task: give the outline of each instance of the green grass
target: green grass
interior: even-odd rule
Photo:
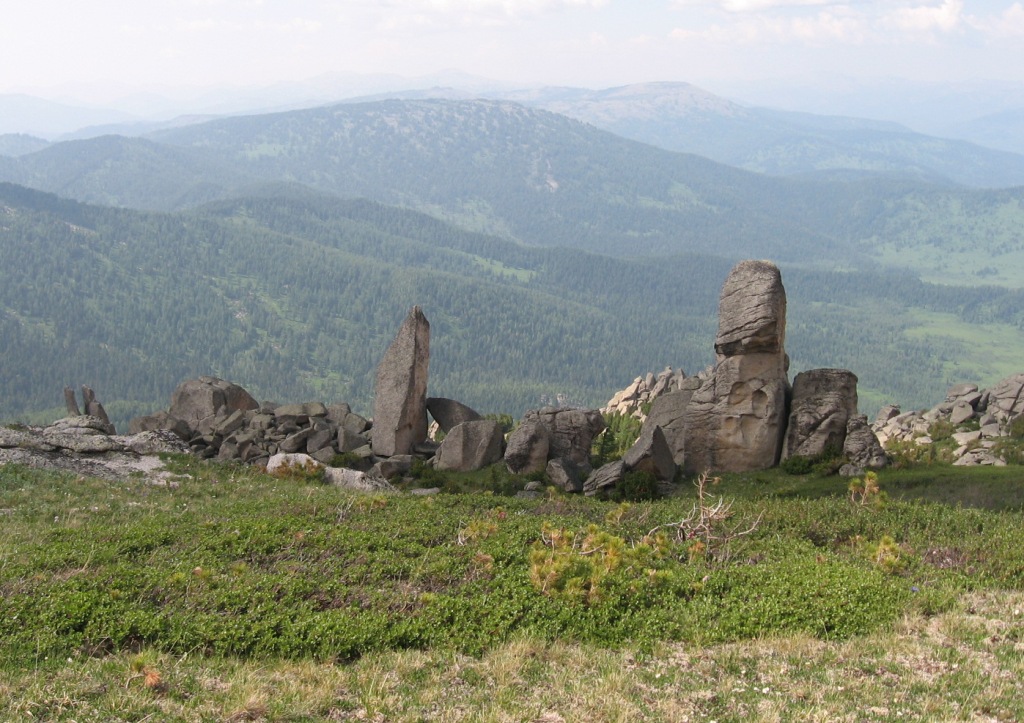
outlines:
[[[727,539],[680,533],[697,497],[688,483],[671,499],[626,505],[556,494],[529,501],[486,492],[415,496],[358,496],[310,481],[272,478],[247,468],[207,464],[184,456],[170,461],[179,478],[170,485],[78,479],[11,466],[0,468],[0,719],[144,719],[593,720],[774,719],[788,710],[816,719],[914,720],[971,718],[952,705],[1002,720],[1024,715],[1019,689],[1024,625],[1015,610],[1024,602],[1023,480],[1017,468],[965,470],[939,466],[881,473],[890,502],[879,510],[852,505],[840,478],[786,475],[778,470],[726,477],[710,491],[732,503],[730,518],[712,526],[717,533],[753,527],[752,533]],[[457,483],[461,489],[492,484],[509,491],[511,480],[486,472]],[[892,538],[899,565],[884,567],[871,557],[885,537]],[[580,545],[554,543],[554,531],[574,535]],[[899,697],[889,701],[886,681],[898,681]]]

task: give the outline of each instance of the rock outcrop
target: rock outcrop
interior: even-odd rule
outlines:
[[[719,330],[715,345],[717,361],[713,374],[693,394],[684,414],[684,470],[691,475],[710,470],[731,472],[768,468],[778,463],[785,427],[789,386],[787,374],[788,361],[784,348],[786,320],[786,297],[779,270],[774,264],[762,261],[742,261],[732,270],[723,287],[719,307]]]
[[[459,424],[482,419],[481,415],[471,408],[455,400],[444,398],[432,397],[426,399],[426,409],[442,431],[446,434]]]
[[[213,376],[203,376],[182,383],[172,392],[171,403],[168,413],[169,417],[185,422],[189,428],[204,433],[212,432],[215,419],[225,417],[234,412],[258,409],[259,404],[244,388]]]
[[[429,359],[430,326],[420,307],[416,306],[410,311],[379,365],[377,371],[374,401],[372,447],[374,454],[383,457],[411,453],[416,445],[427,439],[426,399]]]
[[[810,458],[818,457],[830,449],[837,454],[843,449],[846,442],[848,421],[857,414],[857,377],[850,371],[839,369],[816,369],[798,373],[793,382],[789,417],[782,454],[782,460],[797,455]]]
[[[1024,413],[1024,374],[1014,374],[998,382],[988,390],[980,389],[978,385],[970,383],[957,384],[949,388],[944,399],[929,410],[904,412],[894,405],[887,405],[881,409],[871,427],[883,447],[887,449],[896,444],[927,446],[949,439],[953,440],[954,446],[946,452],[954,465],[963,466],[978,465],[1005,465],[1006,461],[1001,455],[1000,446],[1011,434],[1011,424]]]
[[[569,409],[547,407],[527,412],[517,429],[510,435],[504,461],[512,473],[521,474],[544,470],[549,460],[565,458],[587,474],[590,470],[590,452],[594,438],[605,429],[604,419],[598,410]]]
[[[437,451],[435,461],[435,469],[465,472],[477,470],[501,461],[504,450],[504,435],[500,423],[492,420],[478,419],[457,424],[446,436]]]
[[[89,415],[79,415],[61,419],[46,427],[0,428],[0,464],[12,463],[84,476],[123,480],[140,473],[152,480],[164,480],[168,477],[162,470],[163,464],[157,455],[162,453],[187,452],[187,448],[179,438],[169,432],[149,431],[133,435],[119,436],[112,434],[109,422]]]

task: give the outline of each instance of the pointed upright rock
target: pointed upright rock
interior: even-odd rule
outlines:
[[[430,325],[419,306],[414,306],[406,318],[378,366],[376,379],[371,447],[374,454],[381,457],[410,454],[416,444],[423,442],[427,436],[426,398],[429,360]]]

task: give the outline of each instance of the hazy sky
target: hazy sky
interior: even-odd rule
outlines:
[[[599,87],[650,80],[690,81],[713,89],[717,80],[794,77],[835,73],[850,77],[892,76],[920,80],[997,79],[1024,83],[1024,1],[992,0],[514,0],[4,0],[0,17],[0,93],[49,91],[50,95],[87,81],[97,87],[156,88],[163,86],[255,85],[308,78],[327,73],[389,73],[417,76],[452,68],[498,80],[536,84],[566,84]]]

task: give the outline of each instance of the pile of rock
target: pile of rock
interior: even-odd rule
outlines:
[[[930,410],[903,413],[898,406],[890,405],[882,408],[871,427],[884,447],[896,441],[928,446],[935,441],[931,435],[937,422],[953,426],[952,438],[957,445],[953,453],[954,465],[1003,465],[1007,463],[994,452],[1000,439],[1008,436],[1009,425],[1024,412],[1024,374],[1015,374],[999,382],[988,390],[979,389],[977,385],[968,383],[958,384],[948,389],[945,399]]]
[[[130,432],[135,433],[150,430],[169,430],[186,442],[189,450],[200,457],[233,460],[265,465],[271,456],[278,453],[307,453],[322,463],[328,463],[337,454],[366,447],[369,441],[365,433],[369,427],[368,420],[352,412],[347,404],[326,406],[319,402],[279,405],[257,402],[242,386],[211,376],[204,376],[181,383],[172,394],[171,405],[167,411],[130,420]]]
[[[351,475],[350,486],[380,488],[379,482],[408,474],[417,458],[444,470],[471,471],[500,461],[504,452],[504,437],[499,422],[484,419],[470,408],[453,400],[426,397],[429,360],[429,324],[419,307],[413,307],[378,366],[373,422],[352,411],[347,403],[326,405],[320,402],[289,404],[259,403],[241,386],[209,375],[184,382],[173,392],[169,410],[131,420],[131,431],[169,430],[186,442],[190,451],[199,456],[275,467],[281,464],[335,466],[344,465],[367,476],[357,479]],[[428,411],[446,436],[440,444],[427,439],[427,417]]]
[[[89,415],[77,415],[61,419],[46,427],[25,426],[13,427],[0,427],[0,464],[12,463],[84,476],[121,480],[140,473],[152,478],[163,479],[162,464],[158,456],[162,453],[184,452],[188,449],[175,435],[167,432],[145,432],[128,436],[115,436],[109,421]]]
[[[603,414],[615,414],[632,417],[642,421],[646,419],[648,411],[656,398],[664,394],[682,389],[686,376],[685,372],[681,369],[673,370],[670,365],[656,375],[650,371],[644,376],[638,376],[624,389],[616,393],[600,411]]]

